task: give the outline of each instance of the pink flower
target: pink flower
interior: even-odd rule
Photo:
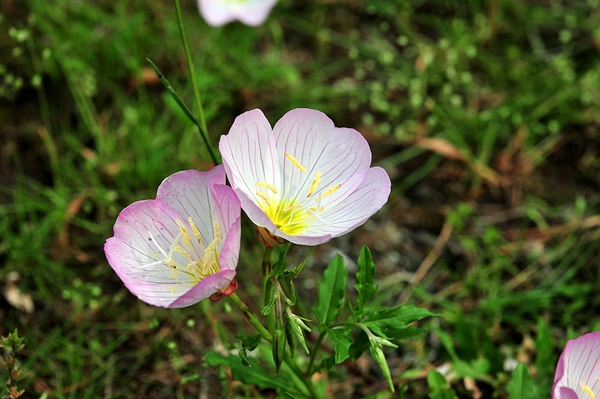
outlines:
[[[200,12],[208,24],[212,26],[220,26],[233,21],[238,20],[247,25],[253,26],[257,26],[263,23],[278,0],[198,0],[198,4]]]
[[[130,291],[140,299],[152,305],[171,308],[189,306],[209,297],[217,299],[223,294],[232,294],[236,286],[234,278],[239,256],[241,231],[240,222],[240,203],[232,189],[225,185],[225,170],[220,165],[207,172],[189,170],[176,173],[166,178],[159,187],[156,199],[135,202],[120,212],[114,227],[114,236],[108,239],[104,248],[108,262]]]
[[[317,245],[344,234],[361,225],[387,202],[391,185],[389,175],[380,167],[371,167],[371,153],[367,142],[361,134],[352,128],[336,128],[331,119],[319,111],[308,109],[295,109],[284,115],[272,128],[262,112],[256,108],[237,117],[227,135],[221,137],[219,146],[230,183],[240,199],[242,207],[252,221],[258,226],[259,236],[268,247],[286,240],[302,245]]]
[[[554,384],[552,390],[552,399],[600,399],[600,331],[583,335],[573,340],[568,341],[558,363],[556,370]]]

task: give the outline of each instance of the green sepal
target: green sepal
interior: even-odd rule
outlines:
[[[302,330],[303,329],[309,332],[312,330],[303,322],[309,320],[293,314],[288,307],[287,312],[287,321],[286,328],[289,328],[293,334],[294,338],[294,343],[297,341],[308,355],[309,353]],[[291,349],[292,347],[292,341],[288,339]]]
[[[383,376],[388,383],[390,389],[393,393],[395,390],[390,371],[384,354],[381,345],[375,342],[374,340],[370,340],[369,348],[371,352],[373,358],[379,366]]]

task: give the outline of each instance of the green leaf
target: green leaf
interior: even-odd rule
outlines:
[[[371,252],[365,244],[361,249],[358,261],[358,268],[356,277],[357,282],[354,286],[358,293],[358,306],[356,314],[357,318],[362,318],[365,313],[365,304],[374,295],[378,288],[374,283],[375,272],[376,266],[373,262]]]
[[[230,368],[234,379],[249,385],[257,385],[260,389],[273,388],[281,392],[287,392],[296,397],[303,397],[308,395],[304,392],[300,392],[294,384],[294,380],[293,376],[283,370],[280,376],[273,375],[269,373],[254,360],[250,358],[250,362],[253,367],[248,368],[242,364],[240,358],[233,356],[226,357],[214,352],[210,352],[205,355],[205,364],[208,366],[224,366]]]
[[[535,363],[538,374],[540,377],[553,375],[556,360],[554,353],[554,344],[551,333],[544,319],[540,318],[538,325],[538,333],[535,342],[536,352],[537,354]]]
[[[260,334],[249,336],[242,334],[239,335],[235,337],[239,339],[242,341],[242,347],[246,349],[251,351],[255,349],[256,349],[262,338]]]
[[[239,355],[241,359],[244,366],[248,367],[252,366],[246,352],[247,349],[251,351],[255,349],[258,345],[262,339],[260,334],[252,336],[248,336],[243,334],[241,334],[235,337],[241,339],[242,343],[242,347],[239,351]]]
[[[358,337],[354,341],[351,346],[349,350],[350,360],[355,361],[366,351],[369,346],[370,341],[366,333],[362,329]]]
[[[534,386],[533,381],[528,369],[524,364],[520,363],[517,367],[512,374],[511,380],[508,385],[509,399],[531,399],[535,397]]]
[[[401,306],[391,309],[385,309],[372,314],[362,323],[378,335],[384,335],[384,329],[404,329],[408,327],[407,324],[430,316],[437,316],[434,314],[427,310],[410,305],[411,306]]]
[[[427,380],[429,387],[430,399],[459,399],[443,376],[435,370],[432,370],[428,373]]]
[[[351,331],[350,329],[327,329],[327,335],[334,343],[335,364],[341,363],[349,357],[349,349],[352,343],[351,339],[349,335]]]
[[[324,273],[322,282],[319,284],[319,288],[317,306],[312,308],[315,315],[321,326],[322,330],[330,323],[336,320],[344,298],[347,276],[347,271],[344,265],[343,259],[340,255],[336,255],[332,260]]]

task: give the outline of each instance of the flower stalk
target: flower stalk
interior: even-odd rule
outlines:
[[[185,54],[189,72],[196,106],[199,117],[199,123],[197,125],[204,142],[215,165],[220,163],[218,156],[210,142],[206,121],[202,104],[200,93],[197,82],[195,70],[191,54],[187,40],[180,7],[179,0],[174,0],[174,3],[176,11],[179,30]]]

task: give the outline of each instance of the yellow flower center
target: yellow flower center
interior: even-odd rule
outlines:
[[[320,219],[319,214],[325,209],[321,204],[321,200],[338,190],[342,184],[337,184],[315,198],[315,206],[308,207],[301,205],[301,201],[298,201],[299,194],[294,192],[294,199],[280,198],[278,188],[267,182],[256,182],[256,187],[265,190],[254,193],[262,200],[257,204],[265,213],[280,231],[287,235],[294,236],[299,235],[307,229],[314,220]],[[308,189],[306,198],[312,197],[318,188],[321,181],[322,172],[318,170]],[[307,173],[307,169],[292,155],[286,152],[283,156],[299,170],[303,173]]]
[[[149,230],[148,232],[149,240],[157,249],[151,256],[156,261],[144,266],[146,268],[156,266],[160,266],[167,267],[169,271],[169,279],[178,279],[180,274],[183,273],[191,280],[197,282],[208,276],[218,273],[220,269],[219,261],[220,247],[222,243],[222,238],[218,218],[214,214],[213,224],[214,238],[205,248],[202,242],[202,237],[192,218],[188,217],[188,222],[191,228],[194,239],[190,236],[188,229],[180,220],[176,220],[180,232],[169,245],[168,251],[161,247]],[[162,272],[158,268],[155,272]]]
[[[266,203],[261,207],[266,214],[279,230],[288,235],[294,236],[300,234],[309,227],[309,223],[311,219],[311,215],[304,210],[300,205],[296,205],[294,201],[281,201],[283,202],[271,203]]]

